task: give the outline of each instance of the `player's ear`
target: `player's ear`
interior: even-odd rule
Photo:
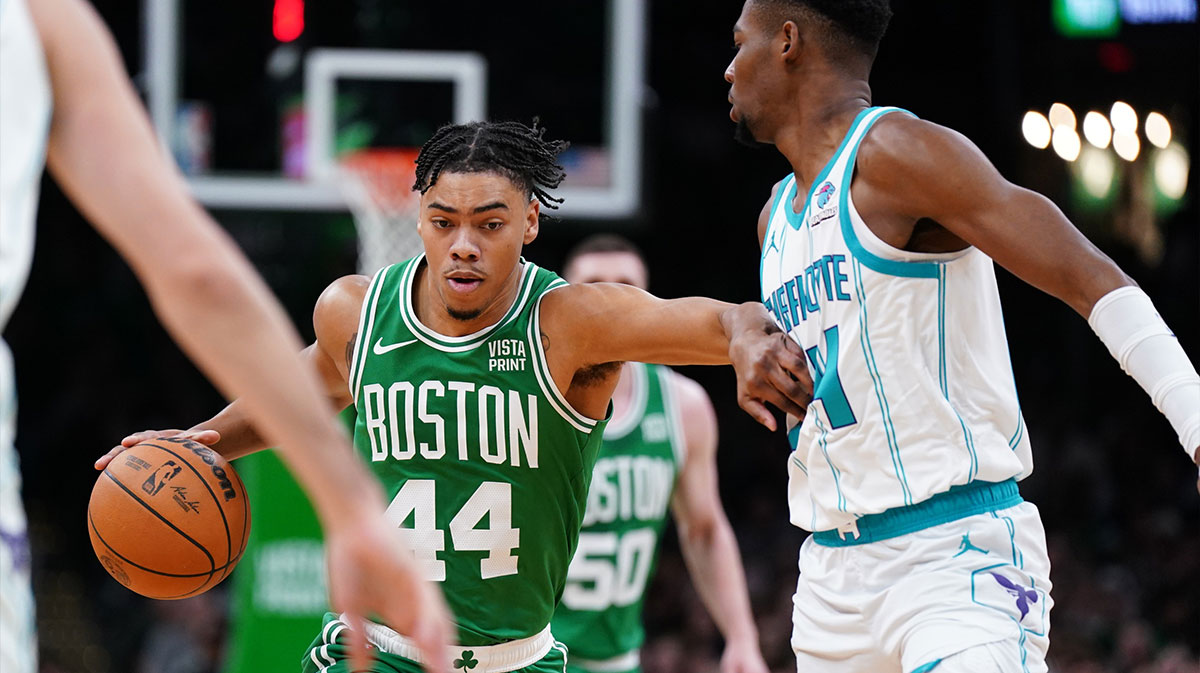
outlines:
[[[526,213],[523,243],[527,245],[533,242],[536,238],[539,232],[540,220],[540,201],[535,198],[530,200],[530,203]]]
[[[800,32],[799,26],[793,21],[789,20],[784,22],[780,32],[780,49],[778,53],[786,62],[791,63],[795,61],[799,55],[800,49],[803,45],[803,39]]]

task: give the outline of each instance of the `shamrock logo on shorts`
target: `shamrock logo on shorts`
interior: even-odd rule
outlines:
[[[465,671],[473,668],[477,666],[479,662],[473,656],[473,651],[469,650],[465,650],[461,652],[461,658],[455,659],[453,665],[455,669],[461,669]]]

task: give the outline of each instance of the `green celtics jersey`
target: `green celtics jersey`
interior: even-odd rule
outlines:
[[[552,273],[523,260],[518,296],[504,317],[491,326],[466,336],[446,337],[420,323],[413,308],[414,279],[425,261],[423,256],[378,271],[367,292],[348,377],[357,412],[353,444],[384,487],[391,504],[386,511],[430,580],[438,582],[457,621],[460,645],[490,645],[537,634],[547,625],[562,592],[584,514],[588,485],[605,424],[577,413],[560,394],[550,375],[540,337],[539,312],[542,296],[566,283]]]
[[[593,472],[589,499],[578,549],[570,565],[567,586],[551,626],[555,637],[566,644],[571,656],[591,660],[607,660],[640,648],[644,640],[641,611],[646,586],[657,556],[657,548],[683,452],[682,435],[669,384],[672,371],[662,366],[630,363],[630,372],[634,377],[634,390],[629,412],[605,428],[603,447]]]

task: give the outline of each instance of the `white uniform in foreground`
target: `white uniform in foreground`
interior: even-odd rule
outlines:
[[[4,329],[16,305],[27,278],[34,248],[34,225],[51,105],[50,90],[41,46],[24,0],[0,0],[0,149],[0,261],[0,332]],[[30,561],[25,518],[20,495],[20,474],[14,445],[17,401],[11,352],[0,339],[0,671],[7,673],[32,673],[36,668],[36,647],[34,627],[34,609],[29,577]]]

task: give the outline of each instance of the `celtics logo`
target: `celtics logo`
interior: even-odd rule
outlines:
[[[461,658],[455,659],[453,663],[453,668],[465,671],[475,668],[479,663],[473,656],[473,651],[469,650],[465,650],[461,652]]]

